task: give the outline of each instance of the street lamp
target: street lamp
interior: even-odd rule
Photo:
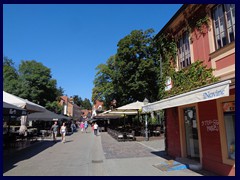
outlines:
[[[147,116],[147,112],[145,115],[145,140],[148,141],[149,140],[148,133],[148,125]],[[145,105],[149,103],[149,101],[146,97],[143,102],[144,104]]]

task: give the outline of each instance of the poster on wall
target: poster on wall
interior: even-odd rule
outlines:
[[[223,111],[226,112],[234,112],[235,110],[235,102],[224,102],[223,105]]]

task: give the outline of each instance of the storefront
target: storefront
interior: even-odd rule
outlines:
[[[230,87],[231,81],[228,80],[200,88],[196,90],[156,102],[143,106],[143,111],[146,112],[156,111],[161,109],[165,109],[166,121],[166,150],[168,154],[174,157],[183,157],[193,159],[199,162],[204,169],[211,171],[220,175],[235,175],[235,88]]]

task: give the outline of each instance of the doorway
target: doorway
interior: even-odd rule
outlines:
[[[197,122],[196,109],[195,107],[188,107],[183,109],[184,121],[185,132],[186,148],[186,154],[188,158],[200,161],[199,145],[198,132]]]

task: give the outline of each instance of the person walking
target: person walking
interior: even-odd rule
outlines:
[[[87,133],[88,124],[87,120],[85,120],[84,125],[85,133]]]
[[[53,125],[52,124],[51,128],[53,139],[53,140],[55,143],[57,139],[58,127],[57,121],[55,121]]]
[[[84,127],[84,123],[82,121],[80,124],[81,131],[83,134]]]
[[[65,143],[66,142],[65,135],[66,137],[67,126],[66,128],[65,123],[63,123],[60,129],[60,131],[62,138],[62,143]]]
[[[95,121],[94,128],[94,135],[96,135],[97,137],[98,131],[98,125]]]
[[[76,128],[75,124],[72,120],[71,127],[72,134],[75,132]]]

